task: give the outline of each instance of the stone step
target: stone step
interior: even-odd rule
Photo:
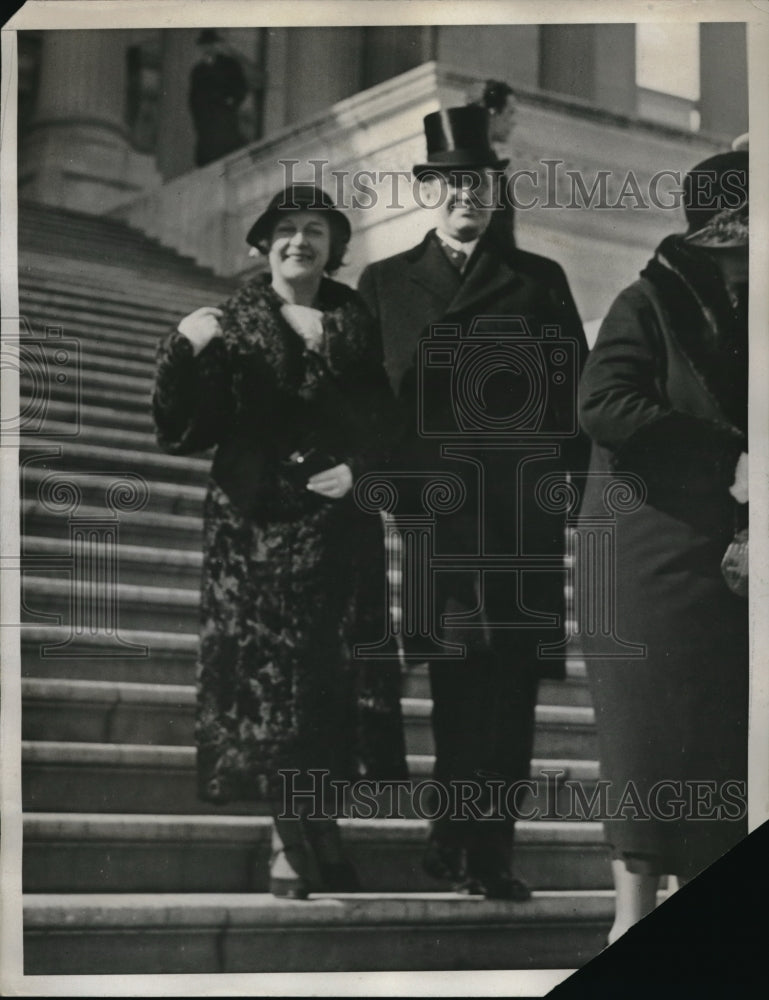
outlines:
[[[29,740],[86,741],[109,743],[188,745],[194,741],[193,729],[195,698],[193,686],[125,682],[35,678],[23,680],[24,713],[22,722],[24,738]],[[587,758],[596,753],[593,709],[539,704],[536,711],[537,723],[535,754],[544,757],[568,757]],[[403,697],[403,708],[408,750],[414,754],[432,754],[433,746],[430,718],[432,704],[429,698]]]
[[[192,257],[184,256],[135,230],[123,225],[122,231],[105,231],[99,226],[94,226],[90,221],[66,220],[61,224],[24,212],[20,215],[19,236],[19,245],[22,252],[27,249],[46,251],[54,243],[57,254],[114,263],[126,267],[137,266],[143,269],[155,268],[167,273],[177,273],[187,275],[194,270],[201,278],[214,275],[197,266]]]
[[[29,813],[24,816],[23,888],[26,893],[115,892],[267,892],[272,820],[265,816],[173,816]],[[539,821],[517,823],[515,838],[515,871],[535,889],[587,890],[611,888],[609,856],[600,822]],[[359,872],[363,889],[370,892],[420,892],[437,890],[439,883],[422,871],[421,860],[429,827],[427,820],[371,819],[340,820],[341,833],[349,855]]]
[[[79,419],[55,420],[50,410],[46,414],[45,422],[41,428],[41,434],[48,438],[55,438],[62,441],[66,439],[65,455],[69,455],[69,442],[76,440],[78,445],[95,446],[110,449],[114,455],[121,455],[123,449],[145,452],[153,455],[162,454],[157,444],[155,433],[151,430],[138,430],[105,426],[84,419],[81,412]]]
[[[160,268],[137,268],[101,261],[70,258],[30,247],[21,247],[19,255],[19,283],[30,282],[44,288],[48,282],[66,283],[71,289],[90,298],[96,289],[98,296],[173,311],[177,302],[189,303],[194,307],[209,304],[212,296],[224,297],[232,292],[237,285],[237,280],[216,277],[212,279],[201,275],[193,267],[182,273],[170,273]]]
[[[128,584],[121,581],[112,586],[109,596],[112,618],[124,629],[142,629],[177,631],[195,631],[199,621],[199,596],[197,591],[184,587]],[[79,627],[89,623],[75,620],[71,613],[75,585],[69,579],[70,567],[44,567],[41,557],[22,578],[23,607],[27,612],[22,621]],[[101,606],[105,599],[104,584],[86,578],[77,582],[78,608],[87,600]]]
[[[119,536],[121,541],[130,544],[151,544],[161,548],[169,547],[200,551],[202,546],[202,493],[188,494],[178,487],[176,491],[164,494],[157,484],[153,484],[148,509],[136,511],[121,511],[119,518]],[[25,493],[31,494],[33,498],[22,502],[22,528],[25,535],[37,534],[57,538],[69,538],[71,529],[66,508],[57,513],[43,505],[32,483],[28,481],[24,483]],[[96,482],[90,481],[83,484],[83,502],[77,509],[77,516],[85,520],[103,519],[109,512],[104,503],[105,490]],[[107,486],[115,482],[117,478],[103,477]],[[40,476],[41,483],[45,476]]]
[[[159,683],[188,685],[194,682],[199,643],[197,633],[154,632],[149,630],[120,630],[119,640],[102,634],[73,636],[68,644],[63,645],[69,638],[68,631],[60,627],[42,625],[25,625],[20,629],[21,649],[21,668],[23,677],[59,679],[63,678],[138,683]]]
[[[158,451],[153,452],[91,444],[82,444],[75,440],[59,441],[53,438],[28,436],[24,441],[35,449],[54,448],[63,443],[64,453],[62,458],[55,460],[57,466],[65,466],[62,470],[63,474],[77,473],[81,471],[95,471],[105,476],[109,470],[115,470],[112,474],[116,479],[127,473],[137,474],[149,480],[154,478],[151,489],[178,483],[183,484],[196,483],[199,487],[206,482],[211,464],[210,458],[170,455]],[[26,449],[22,448],[22,459]],[[49,465],[55,465],[52,458]]]
[[[156,239],[131,226],[124,220],[109,216],[96,216],[78,211],[50,205],[45,205],[23,199],[19,204],[19,214],[20,230],[40,236],[46,245],[50,245],[53,237],[68,236],[72,238],[80,237],[85,245],[91,240],[99,239],[108,242],[118,250],[122,247],[136,245],[148,251],[154,249],[161,250],[179,260],[191,260],[164,246]]]
[[[69,379],[63,383],[47,379],[44,393],[22,372],[19,382],[22,398],[41,400],[40,406],[44,407],[51,400],[60,401],[75,409],[83,404],[96,406],[119,407],[125,412],[134,411],[146,415],[151,415],[151,395],[145,386],[141,391],[121,391],[118,377],[107,378],[105,373],[81,373],[81,378],[75,381]],[[31,425],[28,419],[25,423],[25,431]]]
[[[40,645],[61,643],[64,630],[49,626],[26,626],[21,630],[22,672],[27,677],[92,680],[156,684],[160,683],[189,685],[194,683],[198,639],[195,633],[156,632],[145,630],[121,630],[121,635],[132,647],[147,648],[147,656],[118,658],[113,643],[100,636],[86,636],[78,643],[73,643],[71,656],[53,656],[40,654]],[[545,705],[590,707],[590,694],[583,661],[573,658],[567,661],[567,677],[560,681],[547,679],[540,682],[539,703]],[[402,686],[403,697],[430,698],[430,688],[426,664],[410,664],[403,675]]]
[[[100,348],[114,347],[113,353],[120,351],[123,356],[153,361],[156,347],[162,336],[175,327],[184,314],[183,309],[170,320],[167,316],[159,317],[135,317],[127,314],[119,307],[99,307],[96,301],[92,309],[88,305],[56,300],[64,298],[26,292],[21,299],[23,315],[30,325],[34,341],[39,341],[44,347],[56,338],[41,336],[46,330],[62,328],[62,336],[76,338],[83,350],[88,342]]]
[[[91,629],[92,623],[89,614],[100,614],[104,605],[109,603],[110,619],[121,629],[146,629],[185,632],[194,631],[199,620],[199,592],[188,588],[141,586],[119,583],[107,595],[102,581],[83,580],[76,584],[66,577],[68,570],[51,570],[49,576],[24,574],[22,581],[22,621],[62,626],[65,633],[69,627]],[[82,609],[86,619],[81,623],[74,616],[73,607]]]
[[[134,378],[147,379],[150,386],[155,373],[154,351],[151,346],[146,349],[151,357],[141,357],[136,353],[136,348],[128,344],[114,343],[105,344],[97,337],[87,337],[82,335],[78,326],[71,324],[62,327],[62,339],[66,341],[75,341],[78,345],[77,363],[80,367],[80,371],[103,372],[129,375]],[[56,338],[51,337],[33,341],[49,362],[49,371],[53,371],[52,359],[59,348]],[[156,344],[160,338],[153,338],[150,344]]]
[[[124,410],[114,407],[89,405],[81,403],[75,406],[74,400],[67,401],[50,399],[46,401],[46,419],[69,425],[75,424],[82,428],[112,429],[115,438],[120,439],[124,430],[152,435],[154,440],[154,425],[149,406],[142,410]]]
[[[96,297],[93,285],[82,285],[73,280],[67,281],[55,272],[27,274],[22,270],[19,276],[19,295],[22,303],[43,308],[51,308],[63,313],[80,310],[89,315],[122,316],[136,320],[163,324],[169,326],[178,321],[178,307],[165,296],[156,300],[137,299],[136,294],[130,295],[117,288],[99,286]],[[196,300],[211,293],[197,291]],[[222,293],[226,289],[223,282]]]
[[[119,582],[137,585],[159,585],[199,590],[202,564],[202,553],[191,550],[120,544],[117,548],[115,577]],[[24,536],[22,546],[22,570],[34,574],[36,565],[44,564],[48,558],[67,559],[72,551],[70,539],[41,536]]]
[[[68,741],[152,745],[192,745],[194,740],[195,690],[193,686],[62,679],[27,679],[22,680],[22,737],[27,740]],[[541,757],[590,759],[597,755],[593,709],[588,708],[537,705],[534,754]],[[420,755],[434,753],[431,723],[431,699],[403,697],[402,704],[407,749],[410,753]]]
[[[322,895],[305,901],[278,900],[267,894],[30,894],[24,898],[24,970],[26,975],[302,972],[578,968],[601,950],[613,918],[613,892],[601,890],[584,892],[540,891],[524,904],[442,893]]]
[[[118,373],[94,372],[81,368],[77,375],[60,382],[54,379],[45,379],[43,390],[35,380],[35,373],[30,374],[26,369],[21,372],[19,380],[20,395],[24,398],[39,401],[42,407],[49,399],[67,402],[74,406],[81,404],[117,406],[125,410],[135,410],[151,414],[151,380],[128,377],[123,380]]]
[[[24,242],[32,243],[38,241],[46,247],[63,239],[69,239],[79,249],[88,250],[90,246],[105,246],[116,252],[135,250],[183,264],[188,267],[196,267],[194,259],[164,245],[156,238],[145,233],[122,220],[107,216],[97,216],[22,202],[19,215],[20,229]]]
[[[71,812],[207,814],[218,813],[241,815],[254,812],[254,804],[239,802],[219,807],[199,800],[196,787],[195,748],[190,746],[156,746],[78,742],[24,741],[22,745],[22,800],[24,811]],[[523,805],[534,812],[522,818],[574,819],[580,796],[593,795],[598,777],[597,761],[553,758],[536,758],[532,761],[531,778],[536,787],[536,802],[525,792],[521,792]],[[413,816],[413,799],[405,790],[393,805],[394,787],[384,785],[376,796],[380,814],[389,815],[399,812],[407,819]],[[420,795],[430,796],[433,759],[430,755],[409,754],[408,761],[412,787],[421,786]]]
[[[149,408],[152,388],[152,379],[146,376],[124,375],[117,371],[94,371],[82,363],[76,372],[72,369],[73,375],[60,382],[55,379],[48,379],[46,387],[49,391],[50,398],[75,398],[79,389],[81,399],[86,390],[113,389],[120,393],[122,403],[122,396],[133,396],[135,400],[142,399]],[[37,378],[37,371],[30,373],[25,369],[20,372],[19,386],[21,394],[38,400],[40,393],[33,379]]]
[[[61,464],[61,459],[47,460],[48,469],[30,463],[25,465],[22,483],[22,498],[23,530],[25,534],[50,535],[54,537],[69,536],[69,515],[82,519],[92,515],[101,519],[115,517],[118,521],[121,541],[156,542],[150,525],[150,534],[143,538],[126,538],[124,532],[131,532],[131,520],[141,514],[166,518],[169,539],[185,534],[191,524],[196,534],[196,545],[201,545],[199,530],[201,525],[205,490],[202,486],[157,481],[148,482],[140,472],[128,474],[117,472],[60,469],[52,466],[54,461]],[[125,509],[143,502],[144,506],[140,510]],[[127,500],[121,503],[120,496],[124,489]],[[115,468],[117,461],[114,456],[111,468]],[[73,510],[71,498],[76,501],[77,505]],[[170,541],[162,544],[175,545]]]

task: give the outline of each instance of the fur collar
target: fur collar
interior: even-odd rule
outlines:
[[[747,293],[736,305],[732,302],[718,271],[705,253],[687,246],[680,237],[674,235],[664,239],[641,275],[655,287],[670,321],[670,330],[706,390],[714,399],[728,420],[742,431],[747,431],[748,332],[747,321]]]
[[[269,273],[264,273],[245,284],[223,307],[223,327],[225,344],[231,356],[257,356],[263,359],[280,387],[289,391],[302,389],[310,359],[301,337],[283,317],[280,310],[284,302],[271,285]],[[360,363],[373,360],[378,362],[374,323],[357,293],[346,285],[324,278],[319,289],[319,307],[323,312],[324,339],[318,351],[331,373],[338,376]]]

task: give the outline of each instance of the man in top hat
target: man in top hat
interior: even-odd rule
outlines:
[[[241,132],[238,120],[238,110],[247,93],[247,81],[240,62],[235,56],[224,51],[224,40],[215,29],[208,28],[201,31],[196,43],[202,52],[202,57],[193,68],[190,81],[189,104],[197,136],[195,160],[197,166],[203,166],[243,146],[246,140]]]
[[[451,794],[478,795],[453,815],[442,807],[432,826],[423,865],[431,875],[449,881],[459,891],[522,901],[531,895],[527,885],[513,874],[513,821],[524,796],[511,794],[517,781],[529,781],[538,683],[540,676],[564,676],[564,511],[546,490],[586,465],[588,446],[576,423],[576,383],[588,348],[564,272],[554,261],[518,250],[507,235],[490,227],[500,171],[506,166],[489,145],[487,110],[473,105],[435,112],[424,119],[428,160],[413,170],[422,181],[423,204],[431,197],[435,225],[419,245],[366,267],[358,288],[381,326],[386,369],[403,406],[405,433],[390,466],[409,505],[408,513],[424,513],[422,487],[434,476],[450,473],[463,484],[464,500],[456,510],[435,516],[435,552],[458,560],[436,574],[436,629],[434,637],[404,650],[409,660],[428,660],[432,695],[436,778]],[[513,556],[531,557],[526,565],[510,563]],[[403,484],[415,484],[411,498]]]

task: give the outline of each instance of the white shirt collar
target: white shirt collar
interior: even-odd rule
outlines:
[[[466,254],[468,259],[471,257],[479,241],[478,237],[474,240],[463,243],[448,235],[438,228],[436,231],[438,238],[454,250],[460,251]]]

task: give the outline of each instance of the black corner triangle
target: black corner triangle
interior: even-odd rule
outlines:
[[[578,998],[629,1000],[663,996],[702,998],[750,997],[764,994],[769,972],[769,821],[675,894],[615,943],[547,994],[555,1000]]]

